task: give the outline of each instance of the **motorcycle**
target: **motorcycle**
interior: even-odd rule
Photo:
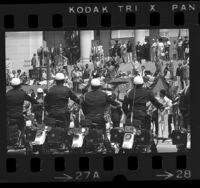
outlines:
[[[172,144],[175,145],[176,145],[177,151],[178,152],[186,152],[188,147],[189,148],[191,147],[189,146],[190,140],[190,132],[187,130],[183,128],[183,122],[182,115],[179,108],[181,98],[181,94],[180,92],[173,102],[173,109],[175,117],[174,119],[175,125],[175,129],[172,133]]]
[[[47,134],[46,143],[47,147],[46,152],[51,153],[63,152],[67,152],[69,144],[69,140],[67,132],[68,131],[65,125],[65,123],[66,122],[62,121],[52,118],[48,118],[48,123],[46,119],[45,124],[50,128],[46,129],[48,128],[45,129]]]
[[[83,153],[83,145],[85,136],[88,134],[88,128],[70,128],[68,132],[68,136],[71,136],[71,139],[69,139],[71,144],[70,145],[70,151],[68,152],[73,153]]]
[[[82,127],[85,128],[84,138],[82,148],[82,152],[86,154],[93,153],[106,153],[105,138],[104,131],[106,130],[99,128],[98,124],[86,119],[86,120],[82,121],[85,123],[82,123]]]
[[[17,124],[17,120],[15,119],[10,119],[8,120],[7,139],[7,148],[8,152],[12,152],[10,151],[20,149],[25,148],[22,145],[22,133],[19,129]]]
[[[45,153],[46,143],[46,139],[47,133],[49,129],[47,125],[46,127],[43,123],[41,124],[40,124],[34,119],[34,115],[27,117],[26,118],[25,135],[26,144],[27,142],[29,146],[29,150],[27,150],[27,154],[28,152],[36,154],[38,153],[41,154]]]
[[[123,127],[125,128],[113,128],[111,131],[111,142],[117,143],[119,147],[119,153],[148,153],[152,151],[154,149],[152,148],[153,142],[153,137],[149,130],[143,129],[139,120],[133,120],[133,125],[127,124]]]

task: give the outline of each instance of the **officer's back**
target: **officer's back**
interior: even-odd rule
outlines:
[[[135,105],[134,107],[138,109],[145,110],[146,110],[146,103],[151,100],[151,99],[153,96],[153,95],[150,90],[142,87],[141,88],[137,88],[135,92],[135,100],[134,105]],[[132,107],[133,103],[134,89],[132,89],[128,94],[127,99],[128,97],[128,102]]]
[[[147,115],[147,110],[146,103],[149,101],[156,107],[160,109],[161,107],[162,109],[162,104],[160,104],[154,96],[151,90],[142,87],[144,82],[142,77],[138,76],[137,75],[134,79],[135,88],[130,91],[126,96],[124,100],[123,105],[122,107],[126,115],[130,114],[132,112],[133,102],[133,98],[134,100],[134,107],[133,111],[135,115],[135,116],[139,116],[143,117]]]
[[[47,95],[47,100],[49,101],[47,101],[50,108],[64,108],[68,102],[68,101],[70,90],[68,87],[61,85],[54,85],[56,86],[52,86],[49,90],[48,94]]]
[[[29,102],[37,104],[37,101],[29,96],[25,91],[21,89],[21,83],[20,79],[16,78],[15,78],[11,81],[11,85],[13,86],[13,89],[9,90],[6,94],[6,99],[7,113],[12,115],[15,114],[22,115],[23,111],[23,107],[24,103],[25,100],[29,101]]]
[[[92,91],[89,92],[84,95],[83,106],[82,104],[83,111],[86,116],[89,115],[103,115],[105,111],[106,106],[109,104],[116,106],[120,105],[112,99],[113,98],[109,96],[104,92],[100,89],[101,84],[100,81],[101,80],[94,78],[91,82],[91,87]]]
[[[105,93],[100,90],[93,90],[85,94],[85,114],[91,113],[96,114],[100,113],[100,114],[104,113],[105,108],[107,104],[107,98],[106,93]]]
[[[47,108],[48,111],[52,111],[56,112],[56,110],[61,110],[65,111],[68,103],[68,100],[69,98],[73,100],[78,103],[79,101],[79,100],[75,94],[66,86],[62,85],[64,84],[64,76],[62,73],[58,73],[56,76],[56,85],[51,87],[45,98],[45,101]]]

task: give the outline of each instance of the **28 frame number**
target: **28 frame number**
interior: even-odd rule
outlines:
[[[183,178],[187,179],[191,178],[191,170],[177,170],[176,178],[181,179],[185,179]]]

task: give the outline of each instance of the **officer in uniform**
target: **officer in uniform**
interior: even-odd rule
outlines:
[[[150,130],[150,120],[148,119],[146,103],[149,101],[157,108],[161,110],[161,112],[164,108],[162,104],[157,101],[159,100],[156,99],[151,91],[143,87],[144,81],[142,77],[140,76],[136,76],[134,79],[134,84],[135,90],[134,88],[128,92],[129,93],[125,96],[122,107],[124,112],[127,117],[127,118],[126,122],[130,122],[132,110],[133,110],[133,119],[140,120],[143,128],[147,129],[145,130]],[[154,142],[153,142],[151,147],[151,151],[153,152],[157,152],[157,150]],[[133,105],[134,103],[134,109],[132,109]]]
[[[25,123],[23,113],[23,109],[24,101],[28,101],[32,103],[33,104],[38,104],[37,100],[36,100],[30,96],[23,90],[21,88],[21,80],[18,78],[13,78],[11,81],[11,85],[13,88],[6,93],[6,100],[7,116],[7,120],[13,119],[17,120],[17,124],[19,129],[22,133],[23,136],[23,134]],[[25,137],[22,137],[23,141],[25,141],[24,138]]]
[[[55,77],[56,83],[56,85],[51,87],[45,98],[45,103],[46,109],[48,113],[48,116],[64,122],[66,126],[69,126],[70,120],[70,114],[68,110],[68,102],[69,98],[73,100],[75,102],[79,104],[80,103],[80,99],[73,93],[71,89],[70,89],[66,86],[64,86],[64,83],[65,77],[63,73],[57,73]]]
[[[149,100],[156,108],[163,110],[164,106],[160,103],[158,101],[150,90],[143,87],[144,81],[142,77],[140,76],[135,76],[133,83],[134,81],[135,90],[134,88],[128,92],[129,93],[125,96],[122,107],[125,114],[126,114],[128,120],[129,119],[131,118],[132,107],[133,105],[133,101],[134,91],[135,93],[134,105],[134,109],[133,113],[134,115],[133,119],[141,120],[142,124],[147,128],[151,128],[146,123],[147,113],[147,109],[146,104]]]
[[[16,119],[18,122],[19,129],[22,130],[25,124],[24,121],[23,113],[23,109],[24,101],[28,101],[32,103],[33,104],[38,104],[37,100],[36,100],[28,95],[25,91],[21,89],[21,80],[18,78],[13,78],[11,81],[11,87],[12,85],[13,89],[9,90],[6,94],[7,112],[7,115],[8,119]]]
[[[106,134],[106,122],[104,117],[107,105],[109,104],[120,107],[119,103],[118,103],[113,99],[111,95],[109,95],[101,90],[101,84],[99,79],[95,78],[91,80],[91,91],[84,94],[83,99],[82,107],[85,118],[90,120],[97,125],[96,128],[102,130],[105,137],[105,139],[104,144],[107,150],[107,152],[110,152],[111,151],[111,147]]]

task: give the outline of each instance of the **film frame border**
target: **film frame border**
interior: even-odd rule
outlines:
[[[3,63],[5,61],[5,32],[10,31],[21,31],[62,30],[77,30],[77,24],[72,23],[77,15],[69,16],[69,18],[63,27],[52,28],[52,20],[50,15],[47,23],[45,21],[48,16],[48,13],[42,18],[43,10],[48,8],[48,12],[55,8],[56,10],[54,15],[63,15],[65,21],[67,16],[61,5],[60,4],[55,7],[45,7],[48,5],[44,5],[41,10],[36,10],[39,6],[34,4],[29,14],[30,6],[28,5],[29,9],[19,8],[19,5],[2,5],[0,8],[5,7],[0,12],[0,18],[4,18],[4,15],[14,15],[15,28],[8,29],[3,26],[4,21],[0,21],[0,38],[2,42],[1,56],[0,59]],[[95,25],[92,24],[96,18],[88,18],[86,27],[78,27],[78,30],[101,29],[101,30],[108,29],[140,29],[183,28],[189,28],[191,47],[191,61],[195,61],[195,57],[199,59],[199,55],[195,51],[193,44],[200,40],[198,36],[195,40],[193,37],[198,35],[199,31],[199,11],[189,12],[185,12],[185,23],[180,26],[173,26],[174,21],[173,16],[168,14],[172,11],[166,11],[166,6],[174,3],[155,2],[154,4],[159,5],[160,15],[160,25],[156,26],[150,26],[150,20],[145,18],[149,16],[149,12],[144,10],[143,12],[136,13],[136,23],[134,27],[126,27],[124,16],[124,13],[120,18],[111,11],[112,18],[111,23],[114,24],[109,27],[101,27],[101,24]],[[162,159],[162,170],[164,170],[168,167],[173,169],[177,167],[176,159],[180,155],[176,153],[160,153],[155,156],[152,154],[147,155],[143,154],[134,155],[142,165],[138,164],[138,168],[134,172],[134,176],[131,169],[126,174],[128,155],[115,155],[106,159],[109,161],[113,159],[114,163],[114,168],[105,172],[99,162],[101,160],[112,155],[98,155],[99,160],[95,159],[97,155],[89,155],[90,161],[89,167],[96,169],[104,175],[100,179],[100,181],[106,180],[110,181],[115,175],[122,174],[126,176],[127,180],[149,180],[156,179],[154,176],[150,177],[145,174],[142,178],[138,177],[142,170],[152,170],[152,160],[156,160],[156,162],[160,156]],[[22,165],[25,160],[26,167],[30,166],[30,162],[31,156],[7,155],[6,152],[6,141],[4,133],[6,130],[6,126],[2,126],[2,130],[1,137],[4,138],[0,144],[2,149],[0,150],[1,158],[2,158],[1,163],[0,173],[3,177],[2,181],[6,181],[10,178],[15,178],[18,174],[23,173],[26,175],[23,179],[18,179],[18,181],[24,181],[24,178],[30,175],[40,181],[46,181],[50,179],[38,179],[38,177],[45,178],[41,175],[50,175],[47,177],[51,177],[51,171],[53,174],[54,166],[52,162],[57,157],[65,158],[66,166],[67,167],[77,173],[74,169],[79,170],[79,166],[77,161],[79,161],[79,155],[70,155],[33,156],[36,160],[40,157],[42,160],[42,170],[36,175],[26,171],[30,168],[24,169]],[[186,169],[191,169],[198,172],[192,159],[197,161],[199,155],[195,140],[198,140],[198,135],[194,133],[199,132],[199,128],[192,129],[192,147],[190,153],[183,153],[183,159],[186,155],[187,163]],[[17,169],[16,173],[6,173],[6,162],[7,158],[16,158],[17,164]],[[29,28],[26,15],[37,15],[37,12],[39,16],[38,19],[38,28]],[[5,87],[5,75],[1,75],[2,89],[0,93],[1,97],[5,97]],[[75,163],[67,165],[67,161],[71,161],[72,158]],[[5,64],[0,65],[3,73],[5,69]],[[1,117],[1,122],[5,122],[5,114]],[[200,178],[196,172],[192,179]],[[149,2],[143,6],[147,9],[151,3]],[[195,73],[196,69],[192,66],[190,71]],[[143,4],[136,1],[136,3],[127,3],[130,4]],[[98,17],[98,23],[101,23],[99,14]],[[112,172],[112,175],[108,177],[108,172]],[[5,102],[2,100],[2,106],[5,106]],[[141,13],[145,13],[145,16],[141,17]],[[199,2],[195,2],[196,5],[200,6]],[[121,163],[121,158],[126,159]],[[95,168],[92,164],[98,164]],[[46,173],[49,169],[50,174]],[[81,181],[88,180],[83,178]],[[153,159],[154,157],[159,157],[155,159]],[[183,4],[187,4],[184,1]],[[111,3],[112,5],[117,3]],[[125,2],[120,4],[126,4]],[[68,169],[64,169],[65,172]]]

